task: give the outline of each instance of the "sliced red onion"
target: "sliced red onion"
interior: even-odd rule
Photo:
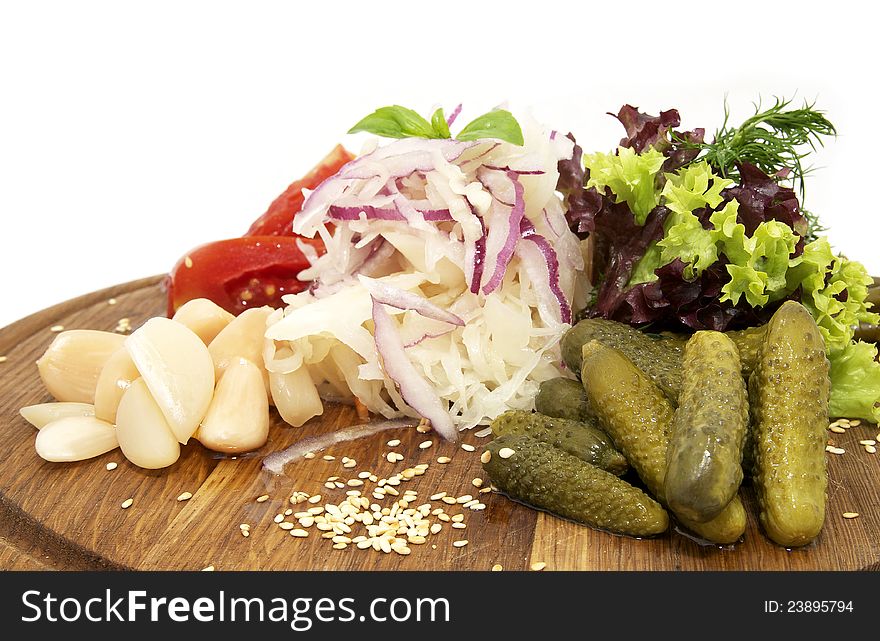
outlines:
[[[384,308],[382,303],[373,298],[372,305],[372,316],[374,323],[374,333],[377,351],[381,357],[384,371],[397,386],[404,401],[423,417],[429,420],[436,431],[447,440],[456,441],[458,434],[448,410],[447,404],[439,397],[431,384],[418,372],[409,359],[399,335],[395,322]]]
[[[380,237],[378,245],[374,246],[370,253],[360,266],[353,271],[353,274],[361,274],[372,277],[376,275],[385,268],[388,260],[393,256],[396,251],[395,247]]]
[[[525,218],[520,223],[522,239],[534,243],[541,253],[547,266],[549,288],[557,302],[560,314],[560,318],[563,323],[570,323],[572,319],[572,312],[570,304],[561,289],[559,281],[559,264],[556,252],[544,236],[537,234],[535,228],[529,220]]]
[[[359,220],[362,211],[368,219],[406,222],[406,217],[396,208],[378,208],[370,205],[358,206],[344,206],[330,205],[328,209],[329,217],[335,220]],[[447,222],[453,220],[448,209],[431,209],[419,211],[426,221],[433,222]]]
[[[550,134],[550,141],[555,140],[556,136],[557,136],[557,132],[556,130],[552,130]]]
[[[432,333],[426,333],[422,335],[418,338],[409,342],[404,345],[405,348],[410,348],[415,346],[421,343],[426,340],[440,337],[451,333],[455,329],[450,329],[442,332]]]
[[[462,108],[462,104],[460,102],[447,119],[447,127],[451,127],[461,112]]]
[[[472,243],[468,242],[465,243],[465,262],[467,269],[466,280],[472,293],[478,294],[484,270],[485,260],[486,236],[486,229],[484,220],[480,217],[471,205],[472,211],[479,221],[482,229],[481,237]]]
[[[359,280],[370,293],[373,300],[403,310],[413,310],[425,317],[444,322],[457,326],[465,326],[464,321],[458,316],[441,308],[427,299],[412,292],[391,286],[384,282],[361,275]]]
[[[284,468],[287,464],[302,458],[309,452],[319,452],[334,444],[345,442],[367,437],[388,430],[410,428],[417,426],[417,421],[410,419],[394,419],[347,427],[300,440],[284,450],[270,454],[263,459],[263,469],[277,475],[283,474]]]
[[[509,214],[507,227],[500,232],[506,234],[501,247],[496,256],[494,271],[489,279],[482,287],[482,294],[489,294],[500,286],[509,263],[513,256],[520,230],[520,224],[524,217],[525,211],[524,190],[515,173],[509,171],[507,175],[513,184],[514,192],[514,205]],[[489,240],[493,235],[493,231],[502,228],[496,224],[489,231]]]
[[[521,170],[513,169],[507,166],[482,165],[487,169],[495,171],[512,172],[518,175],[542,175],[546,173],[545,171],[536,169],[534,170]]]

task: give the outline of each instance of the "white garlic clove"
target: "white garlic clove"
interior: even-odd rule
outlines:
[[[148,387],[141,377],[132,382],[122,396],[116,413],[117,425],[117,436],[120,448],[127,459],[137,466],[148,469],[160,469],[171,465],[177,461],[180,455],[180,445],[177,438],[167,422],[161,409],[153,398]]]
[[[92,330],[69,330],[60,333],[37,362],[39,374],[46,388],[55,399],[62,402],[94,403],[97,381],[101,371],[108,360],[124,344],[125,336],[116,333]]]
[[[123,347],[111,356],[99,375],[95,392],[95,414],[98,418],[112,423],[116,423],[116,412],[121,398],[132,382],[140,376],[138,371],[127,350]]]
[[[200,298],[191,300],[182,305],[175,313],[172,319],[188,327],[208,346],[214,339],[236,316],[225,310],[209,299]]]
[[[185,444],[193,434],[204,417],[213,396],[214,382],[214,366],[207,348],[193,332],[183,325],[172,320],[160,317],[151,319],[126,339],[125,345],[134,363],[180,444]]]
[[[258,366],[260,370],[267,395],[269,391],[268,375],[263,364],[264,339],[267,326],[267,320],[274,310],[269,307],[263,307],[245,310],[225,327],[210,344],[208,348],[215,366],[215,375],[218,381],[228,366],[243,358]]]
[[[303,366],[292,372],[283,374],[274,372],[269,373],[270,387],[274,404],[282,418],[289,424],[295,427],[299,427],[313,417],[323,413],[323,405],[307,367]]]
[[[90,416],[69,416],[60,418],[45,425],[37,434],[35,443],[36,451],[41,458],[51,462],[67,462],[84,460],[98,456],[114,449],[118,446],[116,431],[113,425]]]
[[[198,440],[207,448],[215,451],[229,453],[238,453],[257,449],[267,442],[269,427],[269,409],[261,369],[242,357],[228,363],[215,391],[210,407],[197,433]]]
[[[41,429],[46,425],[61,418],[77,416],[81,417],[86,416],[95,416],[95,410],[93,405],[85,403],[69,402],[57,402],[38,404],[24,407],[19,410],[20,415],[37,429]]]

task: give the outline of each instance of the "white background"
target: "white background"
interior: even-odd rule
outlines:
[[[428,114],[433,107],[465,103],[463,122],[505,101],[515,110],[528,109],[553,128],[574,132],[586,150],[611,150],[623,131],[606,113],[628,102],[650,112],[678,107],[686,129],[704,125],[710,132],[721,124],[723,99],[728,93],[734,123],[750,113],[752,100],[780,95],[818,100],[841,134],[814,158],[820,169],[809,179],[807,206],[822,215],[835,246],[880,275],[877,246],[880,125],[876,9],[850,10],[849,3],[769,2],[555,2],[551,1],[329,2],[11,2],[0,0],[0,230],[0,327],[33,311],[95,289],[168,270],[181,254],[202,242],[241,234],[275,196],[341,140],[356,150],[361,142],[343,133],[374,107],[398,103]]]

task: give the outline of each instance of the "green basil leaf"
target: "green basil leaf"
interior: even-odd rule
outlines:
[[[385,137],[394,138],[419,137],[426,138],[438,138],[437,134],[428,121],[414,111],[398,105],[394,105],[380,108],[364,118],[351,128],[348,133],[366,132]]]
[[[451,135],[442,107],[436,110],[432,116],[431,123],[434,131],[439,138],[451,138]]]
[[[519,124],[509,111],[498,109],[477,118],[464,127],[456,137],[457,140],[469,141],[489,138],[502,140],[521,147],[524,143],[522,131]]]

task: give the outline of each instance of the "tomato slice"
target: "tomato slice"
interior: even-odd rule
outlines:
[[[355,157],[339,144],[331,152],[302,178],[289,185],[285,191],[272,202],[267,211],[254,222],[245,235],[250,236],[292,236],[292,222],[295,215],[300,211],[304,201],[302,193],[303,188],[313,190],[327,178],[338,172],[341,167]]]
[[[298,280],[298,273],[310,265],[297,243],[301,242],[313,246],[319,254],[323,252],[322,241],[291,236],[248,236],[209,243],[195,248],[178,261],[165,281],[168,292],[168,314],[169,318],[183,303],[196,298],[208,298],[235,315],[249,308],[267,305],[278,307],[282,305],[281,295],[303,291],[310,283]]]

